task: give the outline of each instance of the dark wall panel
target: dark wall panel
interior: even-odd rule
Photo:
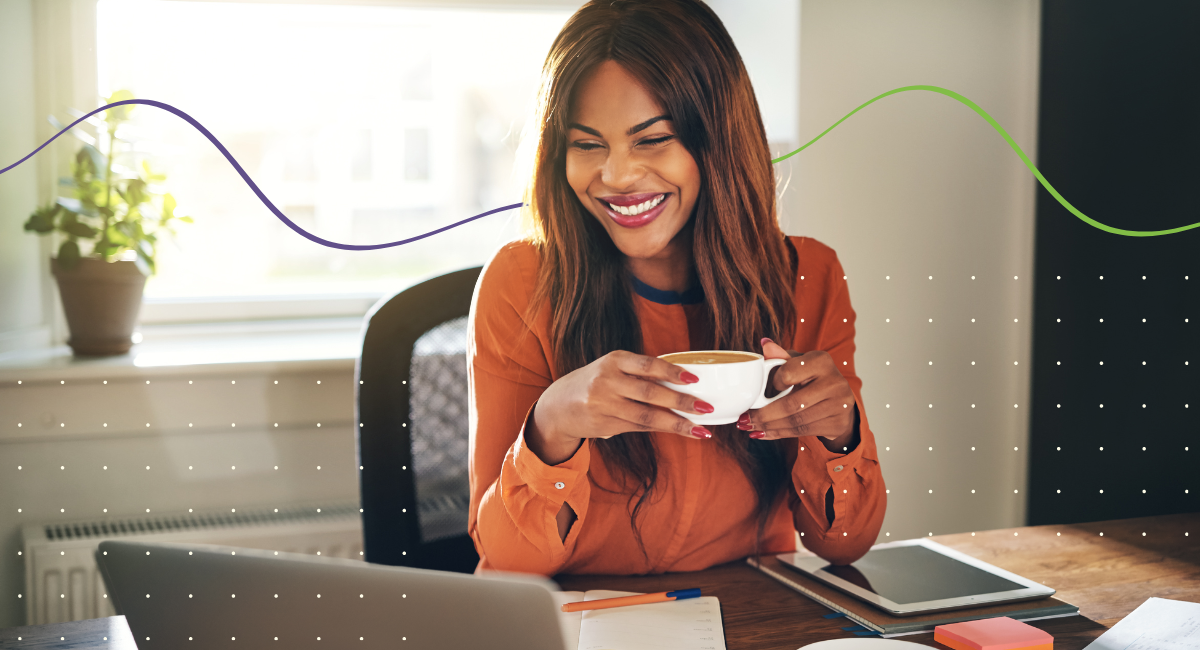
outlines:
[[[1028,523],[1068,523],[1200,510],[1200,229],[1158,237],[1128,237],[1106,233],[1079,220],[1039,187],[1037,209],[1033,392]],[[1087,0],[1043,0],[1038,166],[1050,183],[1082,212],[1102,223],[1129,230],[1168,229],[1200,221],[1200,3],[1155,1],[1139,3]]]

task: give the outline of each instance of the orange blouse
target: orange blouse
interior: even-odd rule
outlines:
[[[531,243],[517,240],[502,247],[482,271],[472,302],[468,334],[471,499],[468,529],[481,558],[478,568],[544,574],[639,574],[699,570],[754,554],[756,493],[740,468],[713,440],[690,439],[664,432],[654,438],[659,460],[656,490],[639,513],[640,530],[648,560],[639,547],[630,524],[629,494],[621,492],[599,454],[593,454],[587,439],[571,459],[548,467],[525,445],[524,424],[540,394],[559,377],[550,362],[549,308],[543,304],[531,321],[525,316],[537,278],[539,255]],[[854,365],[854,314],[842,268],[833,250],[812,238],[789,237],[799,260],[794,296],[798,320],[795,337],[778,343],[795,351],[827,350],[852,388],[860,414],[860,443],[846,455],[829,452],[817,439],[788,439],[785,459],[793,466],[787,498],[777,500],[763,534],[762,553],[795,551],[795,529],[806,547],[833,563],[846,564],[860,558],[877,539],[886,506],[885,488]],[[703,306],[692,295],[661,291],[636,282],[635,304],[642,331],[646,356],[706,347]],[[565,540],[560,540],[555,517],[565,501],[578,516]],[[832,487],[834,522],[828,524],[825,499]]]

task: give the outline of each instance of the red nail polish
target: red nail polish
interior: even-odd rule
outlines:
[[[736,425],[737,428],[744,431],[749,431],[753,430],[753,426],[748,422],[743,422],[739,421]]]
[[[709,439],[713,436],[709,431],[704,428],[700,426],[697,426],[692,428],[691,432],[693,436],[703,439]]]
[[[750,439],[761,439],[765,437],[765,432],[761,431],[754,431],[749,434]]]
[[[700,400],[696,400],[694,404],[694,409],[700,413],[708,414],[714,412],[715,408],[711,405],[704,401]]]
[[[699,377],[685,370],[681,372],[680,377],[683,381],[690,384],[692,383],[696,383],[699,381]]]
[[[737,424],[742,425],[749,425],[750,421],[750,417],[748,413],[744,413],[738,418]]]

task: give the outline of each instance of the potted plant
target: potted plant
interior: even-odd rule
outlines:
[[[98,135],[95,141],[83,134],[71,133],[84,143],[71,162],[72,177],[60,183],[71,188],[70,194],[36,210],[23,226],[25,230],[44,235],[55,232],[64,237],[50,266],[59,288],[70,333],[68,343],[76,355],[121,355],[130,349],[146,279],[156,271],[156,247],[162,234],[175,235],[174,222],[192,223],[191,217],[174,215],[176,200],[161,187],[166,175],[154,172],[146,160],[139,158],[120,128],[128,119],[132,104],[107,109],[104,121],[96,120]],[[120,90],[105,100],[106,104],[133,98],[130,91]],[[63,128],[51,115],[51,124]]]

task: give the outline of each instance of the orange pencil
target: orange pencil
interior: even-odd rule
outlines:
[[[570,603],[566,603],[561,606],[563,612],[574,612],[617,607],[670,601],[675,600],[699,597],[701,594],[698,588],[689,589],[603,599]]]

